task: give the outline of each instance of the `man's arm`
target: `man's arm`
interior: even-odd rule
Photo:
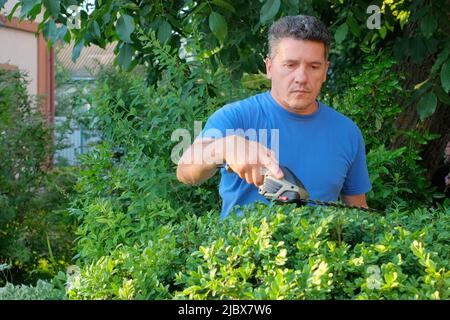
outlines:
[[[348,205],[355,206],[363,207],[368,208],[368,206],[366,200],[366,196],[365,194],[362,194],[358,195],[341,195],[341,197],[344,203]]]
[[[199,185],[213,176],[216,172],[219,165],[224,163],[223,148],[221,139],[199,139],[194,142],[185,152],[178,163],[177,170],[177,179],[184,184],[195,185]],[[208,149],[208,154],[203,152]]]
[[[263,184],[263,177],[261,169],[263,167],[267,168],[276,178],[281,179],[283,174],[279,166],[274,153],[262,145],[255,141],[249,141],[239,136],[231,135],[224,138],[214,139],[200,139],[194,142],[186,151],[182,156],[178,164],[177,171],[177,179],[183,183],[193,185],[198,185],[210,178],[215,174],[218,166],[226,162],[229,166],[240,178],[244,179],[247,183],[259,186]]]

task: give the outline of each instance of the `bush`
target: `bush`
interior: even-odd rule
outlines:
[[[196,189],[184,186],[177,181],[175,173],[176,164],[171,159],[171,151],[179,141],[171,141],[172,134],[176,129],[192,130],[195,121],[204,120],[213,112],[231,99],[237,99],[243,95],[242,90],[233,88],[230,74],[222,66],[211,73],[211,68],[203,68],[200,61],[181,65],[168,49],[159,47],[159,42],[155,41],[153,49],[166,70],[162,79],[156,86],[147,86],[144,77],[138,74],[126,74],[118,71],[119,76],[108,70],[107,76],[101,75],[92,93],[91,110],[93,126],[101,132],[102,142],[90,153],[82,157],[81,174],[76,188],[79,195],[72,211],[82,221],[100,212],[99,205],[105,203],[105,209],[115,213],[108,218],[116,219],[116,214],[120,214],[131,221],[138,218],[162,198],[172,207],[190,213],[201,214],[212,209],[219,209],[220,203],[216,189],[217,177]],[[83,240],[90,231],[80,230]],[[81,256],[85,251],[81,246]],[[86,224],[90,227],[95,225]]]
[[[0,300],[59,300],[64,298],[64,292],[56,288],[50,283],[42,280],[38,280],[35,286],[18,285],[14,285],[8,282],[4,287],[0,287]]]
[[[362,72],[356,75],[343,77],[347,89],[341,95],[335,95],[331,92],[324,92],[324,98],[332,106],[356,122],[361,130],[365,139],[367,151],[379,145],[389,145],[396,132],[395,124],[396,118],[402,111],[402,107],[398,105],[397,101],[403,97],[402,89],[399,82],[399,75],[391,71],[396,61],[386,57],[381,53],[377,55],[367,55],[362,66]]]
[[[51,141],[51,132],[39,111],[37,102],[30,100],[26,92],[26,84],[23,73],[0,70],[0,151],[2,158],[0,165],[0,197],[2,204],[2,210],[8,214],[1,214],[0,227],[4,226],[10,221],[17,218],[23,218],[24,214],[28,210],[29,201],[37,190],[44,173],[44,166],[48,160],[48,155],[47,151]]]
[[[231,216],[220,222],[216,212],[200,217],[187,215],[177,223],[168,222],[152,228],[142,221],[130,225],[144,230],[140,235],[128,234],[134,241],[123,241],[83,266],[79,275],[69,280],[69,297],[73,299],[320,299],[448,299],[450,295],[449,246],[449,231],[450,207],[444,207],[437,210],[418,209],[413,212],[394,210],[383,215],[355,210],[320,207],[267,206],[260,204],[254,210],[244,209],[244,217]]]
[[[69,168],[59,168],[49,172],[50,161],[53,150],[51,129],[39,110],[39,101],[35,101],[27,95],[23,73],[0,70],[0,151],[2,158],[0,165],[0,263],[9,265],[8,277],[0,278],[0,283],[9,282],[34,282],[39,277],[48,278],[53,276],[58,269],[65,267],[72,254],[74,222],[65,208],[76,178],[76,170]]]

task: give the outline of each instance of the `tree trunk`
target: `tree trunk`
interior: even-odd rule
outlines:
[[[397,119],[396,123],[398,130],[413,130],[418,127],[421,133],[426,131],[440,135],[440,137],[430,142],[424,146],[417,145],[418,148],[422,148],[421,153],[422,158],[421,165],[427,169],[427,174],[429,179],[442,163],[444,151],[446,144],[450,139],[450,107],[442,103],[438,100],[437,108],[433,115],[421,123],[418,114],[416,110],[417,102],[407,106]],[[416,64],[408,60],[399,65],[395,68],[395,72],[405,75],[405,79],[402,83],[402,87],[407,90],[412,90],[416,84],[423,82],[428,78],[431,68],[435,61],[435,56],[428,56],[422,63]],[[391,148],[396,148],[405,145],[406,141],[405,137],[399,137],[391,143]],[[414,30],[417,26],[413,25],[404,32],[410,36],[414,35]],[[404,101],[400,101],[399,104],[404,106]]]
[[[418,127],[420,132],[426,132],[441,134],[439,138],[431,141],[426,145],[422,147],[421,154],[422,158],[421,165],[427,169],[428,178],[430,178],[442,161],[445,147],[450,138],[450,107],[441,103],[439,99],[435,113],[421,124],[416,110],[417,102],[406,107],[404,111],[399,116],[396,123],[398,130],[412,130]],[[416,84],[425,80],[431,67],[430,64],[426,63],[419,67],[410,63],[406,63],[399,68],[407,75],[402,87],[406,89],[412,89]],[[391,143],[391,148],[397,148],[406,144],[406,139],[404,136],[400,136]],[[419,144],[417,147],[421,147]]]

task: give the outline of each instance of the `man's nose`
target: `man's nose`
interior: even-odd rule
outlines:
[[[299,83],[303,83],[307,82],[308,77],[307,76],[306,68],[303,66],[299,66],[295,71],[295,82]]]

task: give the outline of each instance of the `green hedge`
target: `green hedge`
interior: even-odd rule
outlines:
[[[253,209],[245,209],[243,217],[233,216],[219,222],[217,211],[201,217],[180,214],[177,220],[175,210],[169,207],[159,208],[153,214],[173,216],[175,223],[168,222],[152,228],[143,221],[127,222],[127,239],[112,248],[104,245],[106,238],[96,238],[103,253],[84,265],[80,274],[69,279],[68,297],[72,299],[435,299],[448,299],[450,295],[449,247],[450,243],[450,206],[434,210],[418,209],[412,212],[396,210],[383,214],[323,207],[266,206],[262,204]],[[117,221],[106,224],[104,233],[118,236],[123,226]],[[107,215],[113,214],[110,209],[92,212],[92,218],[101,221]],[[147,222],[152,221],[152,212],[147,212]]]

